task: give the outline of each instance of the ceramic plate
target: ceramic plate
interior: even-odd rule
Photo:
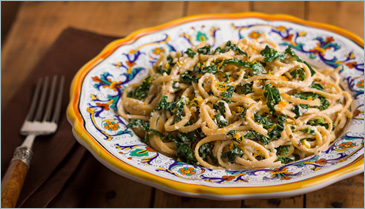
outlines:
[[[349,177],[363,172],[364,154],[364,59],[363,40],[354,34],[334,26],[306,21],[285,15],[269,15],[258,13],[242,13],[240,14],[221,14],[192,16],[180,19],[155,27],[136,31],[126,38],[117,40],[111,43],[96,57],[82,67],[73,80],[71,90],[71,99],[67,113],[68,118],[72,125],[75,137],[83,145],[103,164],[117,173],[165,191],[180,195],[227,200],[250,198],[268,198],[298,195],[315,190]],[[244,38],[253,39],[265,37],[277,42],[284,50],[289,45],[304,60],[319,68],[341,66],[340,74],[343,79],[343,86],[353,93],[355,100],[352,108],[354,119],[348,123],[347,130],[325,151],[313,156],[275,168],[247,170],[218,170],[190,165],[162,155],[146,145],[131,130],[126,128],[126,123],[116,112],[123,91],[127,85],[140,81],[162,53],[182,51],[204,40],[214,47],[229,40],[236,40]]]

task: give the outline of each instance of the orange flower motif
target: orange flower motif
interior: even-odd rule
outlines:
[[[236,177],[234,176],[222,176],[222,178],[226,181],[230,181],[234,179]]]
[[[96,82],[101,82],[101,79],[99,77],[95,76],[96,77],[92,77],[92,80]]]
[[[127,66],[130,67],[132,67],[137,64],[134,62],[126,61]]]
[[[275,176],[279,175],[281,180],[288,180],[292,178],[289,176],[287,176],[285,175],[292,174],[292,172],[288,172],[287,170],[288,168],[286,167],[280,170],[280,168],[274,168],[274,171],[269,171],[270,174],[274,176]]]
[[[289,34],[288,37],[283,37],[282,40],[285,41],[292,41],[293,34]]]
[[[356,85],[356,86],[360,88],[364,88],[364,80],[359,81]]]
[[[343,143],[338,146],[342,149],[346,149],[351,147],[355,147],[357,145],[355,143],[351,142],[345,142],[347,143]]]
[[[332,37],[327,37],[325,43],[326,44],[327,44],[334,41],[334,38]]]
[[[355,67],[357,64],[357,62],[348,62],[350,63],[346,63],[346,67],[347,66],[351,69]]]
[[[322,158],[314,162],[318,164],[323,165],[327,164],[327,163],[326,159]]]
[[[108,122],[104,123],[104,128],[112,131],[115,131],[119,129],[119,124],[116,123],[111,121],[106,121]]]
[[[105,110],[109,110],[110,108],[109,109],[109,104],[97,103],[96,104],[97,106],[105,108],[103,109]]]
[[[355,110],[353,116],[354,117],[358,116],[361,112],[360,110]]]
[[[185,167],[181,168],[177,171],[183,175],[191,176],[195,174],[196,174],[196,170],[192,167]]]
[[[130,74],[132,71],[132,67],[137,64],[134,62],[126,61],[126,63],[128,67],[128,72],[126,73]]]
[[[253,39],[257,39],[261,37],[262,35],[263,34],[257,31],[253,31],[249,34],[248,35],[249,37]]]
[[[165,53],[165,49],[162,47],[156,47],[156,48],[152,50],[153,54],[158,55],[163,54],[161,53]]]

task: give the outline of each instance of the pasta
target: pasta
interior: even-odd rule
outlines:
[[[156,150],[166,155],[191,164],[220,169],[245,169],[274,167],[315,154],[326,149],[344,127],[348,119],[353,117],[350,111],[352,96],[340,87],[340,78],[337,72],[340,69],[316,69],[298,57],[289,46],[284,51],[280,51],[277,44],[267,39],[260,39],[256,41],[242,39],[238,41],[229,41],[214,49],[204,43],[190,48],[183,52],[173,52],[169,55],[163,54],[149,71],[149,75],[139,83],[132,84],[125,88],[117,112],[129,122],[128,127],[133,129],[138,136]]]

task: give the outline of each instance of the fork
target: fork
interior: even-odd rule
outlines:
[[[62,97],[64,85],[64,76],[62,76],[59,87],[56,100],[54,103],[57,81],[57,76],[54,75],[47,104],[45,111],[44,110],[48,87],[48,77],[44,78],[43,87],[42,89],[42,78],[39,79],[32,99],[30,108],[27,114],[20,131],[22,135],[26,135],[27,136],[23,143],[18,147],[16,148],[9,166],[2,180],[1,191],[1,207],[6,208],[11,208],[15,207],[24,182],[26,176],[29,169],[30,162],[33,154],[32,147],[35,137],[41,135],[47,135],[55,133],[57,129],[61,108]],[[35,112],[37,104],[39,106]],[[52,114],[52,108],[53,110],[53,117]]]

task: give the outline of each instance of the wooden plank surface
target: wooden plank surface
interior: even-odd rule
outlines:
[[[252,10],[258,12],[260,12],[270,14],[285,14],[294,16],[300,18],[305,19],[305,11],[306,13],[305,6],[306,2],[294,1],[277,2],[273,1],[269,2],[257,1],[258,2],[253,2],[253,6]]]
[[[287,14],[308,20],[332,24],[346,29],[362,37],[364,36],[364,2],[224,2],[203,2],[53,2],[27,2],[22,4],[16,20],[2,49],[2,107],[6,106],[7,102],[26,77],[35,64],[60,33],[64,29],[70,26],[108,35],[125,36],[136,30],[157,25],[188,15],[207,13],[230,13],[252,11],[274,14]],[[130,180],[115,174],[106,168],[102,168],[97,175],[87,200],[83,203],[83,207],[259,207],[347,207],[363,207],[364,197],[364,180],[362,174],[339,182],[323,189],[306,194],[289,198],[233,201],[214,201],[198,198],[188,198],[170,194]]]
[[[90,191],[83,203],[80,207],[92,208],[97,207],[109,208],[118,207],[129,207],[146,208],[150,207],[154,197],[154,189],[151,187],[131,180],[121,176],[111,171],[107,167],[103,167],[96,176],[94,182],[90,187]]]
[[[80,2],[24,2],[18,14],[17,20],[9,34],[9,37],[2,50],[1,64],[2,70],[2,100],[3,104],[7,102],[15,92],[19,83],[22,83],[36,63],[43,54],[54,41],[64,28],[70,27],[74,27],[108,35],[121,36],[125,36],[139,29],[154,26],[182,17],[184,2]],[[178,10],[170,8],[180,8]]]
[[[364,37],[364,2],[356,1],[358,2],[350,1],[338,1],[334,2],[321,1],[317,2],[307,2],[308,6],[307,19],[313,21],[334,25],[350,31],[354,33],[362,38]]]

